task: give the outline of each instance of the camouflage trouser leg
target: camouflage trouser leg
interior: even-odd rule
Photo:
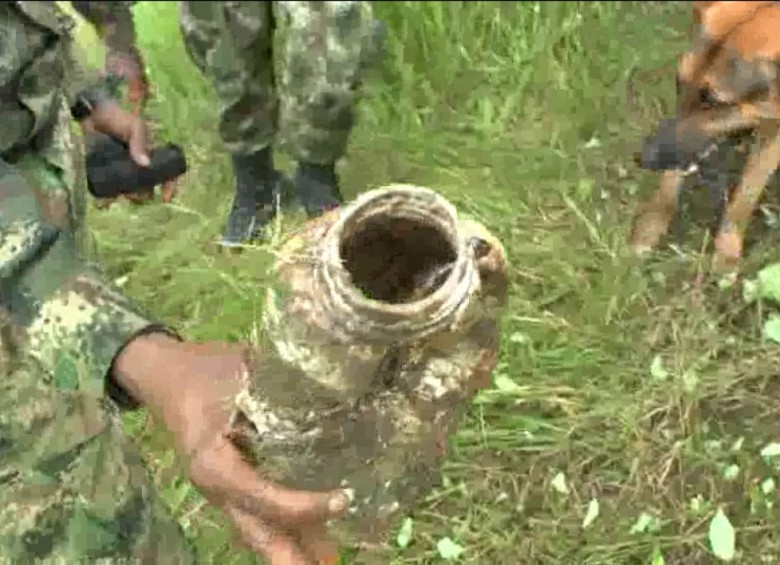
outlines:
[[[277,103],[272,55],[274,19],[270,2],[194,2],[182,1],[181,5],[180,24],[186,48],[193,62],[212,84],[217,94],[219,118],[219,134],[228,151],[236,155],[251,155],[269,146],[273,141],[276,129]]]
[[[359,89],[360,75],[372,37],[372,13],[369,3],[350,1],[313,2],[181,2],[181,26],[188,52],[197,66],[212,82],[218,98],[220,135],[228,151],[234,154],[251,154],[273,143],[278,116],[282,142],[294,158],[311,163],[331,164],[343,155],[354,120],[354,107]],[[274,76],[273,35],[276,22],[284,39],[281,73],[280,104],[277,98]]]
[[[281,1],[276,3],[281,20],[285,22],[285,50],[283,59],[282,96],[280,128],[285,142],[296,159],[314,164],[327,165],[335,162],[344,155],[350,133],[355,122],[355,106],[358,97],[362,70],[374,39],[372,10],[369,2],[343,0],[339,1],[311,2]]]

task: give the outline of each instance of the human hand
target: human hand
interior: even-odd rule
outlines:
[[[124,78],[127,84],[127,100],[133,106],[135,115],[140,114],[143,104],[150,96],[150,89],[139,53],[126,53],[114,51],[109,51],[106,58],[105,73]]]
[[[290,490],[263,480],[227,436],[233,399],[243,386],[242,380],[248,369],[242,349],[222,343],[181,343],[163,334],[152,334],[137,338],[128,344],[115,362],[113,375],[118,384],[152,411],[173,435],[176,452],[183,460],[190,479],[211,503],[221,508],[234,525],[242,542],[253,551],[269,560],[272,565],[297,565],[338,562],[337,546],[325,539],[326,521],[341,515],[348,507],[349,497],[342,491],[320,493]]]
[[[119,104],[112,100],[107,100],[102,102],[94,108],[90,116],[81,123],[85,132],[94,131],[106,134],[127,144],[131,158],[139,165],[145,167],[150,165],[150,159],[148,153],[150,146],[148,136],[148,129],[144,120],[138,116],[123,110]]]

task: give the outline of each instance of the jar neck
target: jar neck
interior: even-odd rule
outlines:
[[[318,246],[315,271],[316,283],[322,290],[322,306],[333,326],[328,329],[338,341],[367,343],[372,342],[396,343],[414,341],[447,329],[458,322],[480,284],[472,249],[459,233],[457,213],[453,205],[431,189],[404,185],[394,185],[365,193],[344,209]],[[421,281],[438,274],[427,293],[419,294]],[[373,267],[362,268],[369,262]]]

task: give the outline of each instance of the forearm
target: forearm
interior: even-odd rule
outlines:
[[[64,90],[69,106],[73,109],[85,104],[90,108],[97,106],[105,101],[114,99],[115,90],[101,73],[100,69],[89,65],[83,47],[77,44],[72,36],[63,38],[62,54],[66,79],[63,83]],[[96,4],[91,1],[85,4]]]
[[[166,375],[161,373],[160,368],[165,366],[165,360],[174,357],[173,351],[180,346],[180,340],[173,335],[152,327],[126,344],[116,356],[109,375],[112,381],[141,405],[149,407],[154,411],[159,410],[165,399],[170,397],[182,383],[173,383]]]

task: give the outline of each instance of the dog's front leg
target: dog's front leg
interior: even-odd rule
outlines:
[[[753,147],[740,182],[731,195],[715,238],[715,249],[712,268],[721,272],[735,271],[738,266],[742,253],[744,236],[751,217],[757,206],[766,185],[780,163],[780,123],[774,121],[766,124],[761,130]]]
[[[667,232],[676,211],[680,191],[684,181],[683,170],[669,170],[663,172],[659,186],[651,198],[644,202],[639,208],[629,240],[630,246],[635,253],[643,254],[653,249]]]

